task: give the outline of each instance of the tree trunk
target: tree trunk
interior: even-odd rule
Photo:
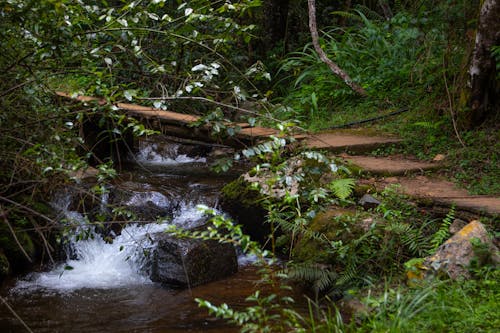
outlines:
[[[470,70],[470,75],[471,93],[469,101],[469,105],[471,109],[471,118],[470,127],[475,127],[483,123],[489,115],[499,112],[499,85],[496,76],[496,67],[495,60],[492,55],[491,47],[500,44],[500,0],[485,0],[480,11],[479,24],[476,36],[476,40]]]
[[[352,90],[356,92],[362,96],[367,96],[366,91],[360,86],[354,82],[352,80],[346,72],[340,68],[337,64],[330,60],[324,51],[321,47],[319,43],[319,37],[317,29],[316,20],[316,7],[315,0],[308,0],[309,23],[309,27],[314,47],[320,58],[324,63],[328,65],[332,72],[344,81]]]

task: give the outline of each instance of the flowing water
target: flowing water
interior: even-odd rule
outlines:
[[[157,143],[143,143],[134,159],[139,163],[131,163],[115,185],[123,194],[119,202],[132,209],[145,210],[164,217],[164,223],[130,223],[117,235],[112,232],[113,243],[106,242],[101,234],[91,233],[87,239],[75,241],[76,234],[84,230],[85,216],[70,210],[70,197],[64,193],[52,203],[64,221],[82,225],[69,240],[68,259],[48,271],[35,272],[9,283],[1,290],[2,302],[0,306],[0,332],[27,332],[26,325],[34,332],[232,332],[237,330],[222,321],[211,318],[204,309],[197,308],[194,298],[199,297],[207,299],[216,304],[224,302],[238,306],[243,304],[243,299],[252,292],[257,275],[252,267],[241,263],[239,272],[232,277],[188,290],[175,290],[152,282],[147,273],[147,262],[144,252],[155,246],[150,235],[165,229],[165,224],[172,223],[184,227],[194,227],[202,216],[196,205],[203,204],[213,208],[217,206],[219,189],[232,178],[211,173],[204,157],[192,157],[179,153],[179,146],[175,144],[161,146]],[[102,210],[110,203],[110,195],[102,196]]]

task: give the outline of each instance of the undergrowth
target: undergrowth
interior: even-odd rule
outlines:
[[[296,119],[302,122],[302,126],[313,131],[328,129],[351,123],[381,116],[407,108],[407,112],[364,125],[367,130],[372,129],[397,135],[405,140],[402,147],[379,150],[377,154],[406,154],[425,160],[431,160],[438,154],[446,154],[444,174],[474,194],[500,194],[499,164],[500,140],[497,123],[498,117],[494,117],[482,128],[467,131],[467,118],[466,95],[468,75],[468,60],[474,43],[467,32],[475,26],[474,3],[447,4],[431,7],[424,1],[408,10],[400,10],[390,20],[362,6],[348,12],[335,12],[331,15],[346,17],[350,23],[348,27],[328,27],[324,29],[322,45],[328,55],[368,92],[368,97],[364,98],[357,96],[321,62],[310,44],[291,54],[282,61],[275,90],[285,97],[275,99],[279,104],[274,115],[283,119]],[[401,9],[410,8],[406,6],[395,6]]]

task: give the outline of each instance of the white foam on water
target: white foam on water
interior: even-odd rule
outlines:
[[[77,241],[74,235],[71,244],[76,259],[68,260],[64,263],[47,272],[34,273],[26,279],[19,280],[13,290],[19,292],[29,292],[35,290],[50,290],[60,292],[70,292],[74,290],[85,288],[106,289],[152,283],[146,271],[147,257],[146,252],[153,250],[155,245],[151,236],[157,233],[163,232],[170,223],[189,229],[200,225],[204,213],[193,204],[184,204],[172,220],[167,223],[131,224],[124,227],[120,235],[114,238],[112,243],[105,242],[101,235],[93,233],[91,238]],[[72,211],[64,211],[67,220],[82,223],[86,221],[80,213]],[[85,229],[80,228],[80,233]]]
[[[238,263],[238,266],[243,267],[252,265],[258,261],[259,261],[259,259],[256,255],[252,254],[240,254],[237,259]]]
[[[174,152],[169,152],[169,156],[165,156],[158,152],[158,148],[157,144],[150,144],[140,147],[139,151],[135,157],[137,162],[141,164],[154,165],[165,165],[165,166],[182,164],[191,163],[206,163],[206,158],[202,157],[192,158],[184,154],[177,155],[177,146],[174,150]]]
[[[169,207],[169,201],[166,196],[158,192],[154,191],[150,191],[148,192],[138,192],[134,193],[132,197],[126,202],[126,205],[131,206],[142,206],[149,202],[159,207]]]
[[[154,247],[149,238],[149,234],[165,231],[165,225],[153,223],[145,225],[132,224],[125,227],[120,235],[115,238],[112,244],[106,243],[100,235],[95,234],[92,239],[73,241],[73,246],[77,259],[67,261],[48,272],[36,273],[32,275],[30,279],[20,280],[14,288],[19,291],[38,289],[48,289],[60,291],[70,291],[85,288],[102,288],[106,289],[133,285],[151,283],[149,278],[142,268],[146,258],[144,251]]]
[[[205,215],[202,209],[201,209],[196,205],[183,203],[180,209],[180,213],[175,215],[171,223],[179,227],[187,229],[191,229],[199,226],[204,224],[203,218]]]

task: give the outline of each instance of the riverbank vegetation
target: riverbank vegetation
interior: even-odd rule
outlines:
[[[115,175],[112,158],[125,136],[149,134],[148,129],[119,113],[111,104],[122,100],[204,116],[199,123],[212,123],[215,137],[232,136],[234,130],[226,127],[226,120],[244,120],[251,124],[274,125],[284,133],[293,128],[311,131],[358,126],[367,131],[387,132],[403,138],[403,145],[376,150],[375,155],[402,154],[429,160],[444,153],[447,168],[441,173],[475,194],[500,194],[498,110],[500,54],[498,40],[486,44],[490,56],[478,67],[476,32],[489,36],[480,19],[490,1],[347,1],[333,4],[329,1],[315,1],[321,49],[367,92],[364,97],[353,91],[322,62],[310,40],[306,1],[293,0],[191,1],[7,1],[0,2],[0,39],[5,50],[0,60],[0,127],[0,274],[20,272],[34,262],[52,260],[54,241],[60,227],[52,217],[48,198],[57,186],[74,186],[75,172],[93,165],[99,172],[99,184],[91,190],[98,194],[105,190],[102,185]],[[282,323],[281,331],[341,332],[346,331],[497,331],[500,325],[495,314],[499,290],[497,269],[487,260],[472,269],[471,280],[450,281],[443,277],[408,282],[407,273],[419,269],[420,262],[449,237],[446,228],[454,218],[454,210],[436,217],[390,189],[378,195],[381,205],[368,211],[357,207],[356,176],[330,156],[308,151],[289,152],[285,139],[273,138],[266,144],[244,150],[236,156],[249,159],[259,167],[248,174],[251,189],[262,196],[258,201],[271,230],[269,251],[292,261],[279,273],[268,271],[268,282],[282,284],[288,279],[301,282],[310,293],[310,312],[295,310],[287,297],[277,303],[273,295],[255,295],[250,298],[256,305],[240,312],[199,301],[217,315],[232,320],[248,330],[273,331]],[[104,97],[108,104],[89,103],[82,108],[58,98],[55,91]],[[98,116],[94,131],[99,139],[90,146],[80,130]],[[486,217],[482,222],[498,237],[498,220]],[[244,249],[250,243],[237,232],[232,234]],[[471,69],[487,71],[479,84]],[[339,305],[351,301],[360,306],[353,310]],[[231,164],[232,157],[219,164],[222,170]],[[333,204],[341,214],[327,215]],[[265,257],[256,245],[250,248]],[[264,169],[268,178],[258,179]],[[478,98],[478,84],[484,94]],[[232,228],[218,220],[225,229]]]

